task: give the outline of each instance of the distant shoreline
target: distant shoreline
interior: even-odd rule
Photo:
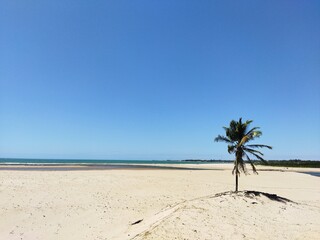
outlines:
[[[4,165],[37,166],[58,166],[60,165],[65,166],[69,165],[76,166],[95,166],[116,165],[114,164],[123,165],[142,165],[140,164],[149,165],[151,164],[156,165],[189,165],[193,164],[198,165],[213,164],[211,165],[220,164],[231,164],[234,162],[230,160],[218,160],[210,159],[212,160],[195,159],[173,160],[108,160],[86,159],[42,159],[20,158],[0,158],[0,165]],[[305,160],[293,159],[291,160],[268,160],[266,164],[260,161],[254,161],[255,165],[261,166],[280,167],[307,168],[320,168],[320,160]]]

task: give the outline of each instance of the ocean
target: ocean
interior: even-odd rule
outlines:
[[[303,173],[313,176],[320,177],[320,172],[300,172]]]
[[[196,162],[194,161],[190,162],[186,161],[168,160],[107,160],[85,159],[43,159],[21,158],[0,158],[0,164],[13,164],[30,165],[43,165],[52,164],[57,165],[57,164],[61,165],[66,164],[70,165],[70,164],[74,165],[91,164],[89,165],[118,164],[192,164],[198,164],[219,163],[218,161],[216,162]],[[222,164],[225,161],[221,161]]]
[[[100,170],[123,169],[160,169],[193,170],[200,170],[197,168],[186,168],[182,166],[180,167],[175,166],[174,168],[167,166],[162,166],[164,165],[177,164],[182,165],[191,164],[198,164],[209,163],[207,162],[196,162],[165,160],[107,160],[85,159],[42,159],[20,158],[0,158],[0,170],[33,171],[67,171],[90,170]],[[23,166],[28,165],[28,168],[20,168],[21,164]],[[153,164],[151,165],[142,165],[144,164]],[[81,166],[79,168],[74,166]]]

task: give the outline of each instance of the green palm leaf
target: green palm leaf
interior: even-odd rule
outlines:
[[[253,152],[257,154],[259,154],[263,156],[264,154],[262,152],[252,149],[251,149],[244,147],[243,149],[246,151],[251,152],[249,153]]]
[[[249,144],[251,145],[246,145],[247,147],[256,148],[265,148],[263,147],[270,149],[272,149],[272,147],[267,145],[259,144]]]
[[[253,155],[263,162],[267,164],[267,161],[257,154],[252,152],[249,153]]]
[[[247,159],[251,166],[254,173],[258,174],[258,173],[255,166],[252,161],[246,153],[245,154]]]
[[[224,136],[219,135],[213,140],[216,142],[221,142],[232,143],[232,141],[228,139],[228,138]]]

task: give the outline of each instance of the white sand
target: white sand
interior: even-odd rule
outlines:
[[[240,190],[252,190],[271,193],[289,199],[296,203],[275,201],[263,196],[249,196],[229,194],[218,196],[214,194],[234,190],[234,178],[231,174],[232,165],[223,165],[217,168],[230,170],[119,170],[87,171],[0,171],[0,240],[23,239],[33,240],[40,239],[193,239],[320,239],[320,178],[295,172],[261,171],[258,175],[240,176]],[[133,225],[130,224],[142,219],[140,223]]]

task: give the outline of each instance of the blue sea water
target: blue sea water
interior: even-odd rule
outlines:
[[[320,172],[302,172],[302,173],[311,175],[312,176],[320,177]]]
[[[97,164],[151,164],[194,164],[209,163],[207,162],[188,162],[184,161],[164,160],[106,160],[84,159],[40,159],[20,158],[0,158],[0,164],[39,164],[37,165],[46,164],[88,164],[92,165]]]

